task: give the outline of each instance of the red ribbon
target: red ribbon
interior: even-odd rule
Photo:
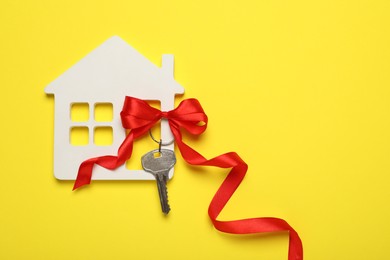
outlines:
[[[144,134],[155,124],[163,118],[167,119],[172,132],[178,147],[185,161],[190,164],[195,165],[201,165],[214,166],[224,168],[232,168],[230,172],[214,196],[209,206],[208,213],[211,220],[215,228],[223,232],[237,234],[244,234],[287,231],[289,232],[289,247],[288,260],[299,260],[303,259],[303,250],[301,241],[297,233],[285,220],[277,218],[254,218],[229,221],[221,221],[216,219],[242,181],[246,173],[248,166],[235,152],[226,153],[208,160],[183,142],[182,139],[181,128],[194,135],[198,135],[202,133],[206,130],[208,119],[199,102],[195,99],[189,99],[182,101],[176,109],[168,112],[163,112],[150,106],[147,102],[136,98],[126,96],[121,114],[122,124],[125,129],[132,129],[118,150],[118,156],[105,156],[88,159],[81,164],[73,190],[90,183],[94,164],[97,164],[108,169],[114,169],[123,164],[129,159],[132,153],[134,139]]]

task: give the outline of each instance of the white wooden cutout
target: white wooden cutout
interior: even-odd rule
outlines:
[[[105,155],[116,155],[120,145],[125,138],[125,131],[121,125],[120,114],[125,96],[131,96],[146,100],[155,100],[161,102],[161,111],[173,110],[175,95],[184,93],[184,88],[173,79],[174,60],[173,55],[162,55],[162,68],[157,67],[118,36],[110,38],[65,72],[45,88],[46,94],[55,94],[54,145],[54,174],[57,179],[66,180],[72,180],[76,178],[79,166],[85,159]],[[154,178],[151,174],[139,169],[135,170],[128,170],[124,164],[112,172],[95,164],[92,179],[98,180],[149,180]],[[94,145],[94,128],[102,126],[113,127],[113,143],[109,146],[100,146]],[[84,146],[72,146],[69,139],[71,127],[87,127],[89,131],[89,144]],[[96,122],[94,118],[94,108],[97,103],[111,103],[113,107],[113,120],[109,122]],[[75,122],[71,120],[70,110],[73,103],[89,103],[89,120],[85,122]],[[161,139],[171,141],[173,137],[167,121],[163,120],[161,124]],[[174,144],[164,148],[173,150]],[[173,168],[168,177],[173,178]]]

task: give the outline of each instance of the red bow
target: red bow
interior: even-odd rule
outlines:
[[[208,214],[215,228],[223,232],[238,234],[244,234],[270,232],[289,231],[289,247],[288,260],[299,260],[303,259],[303,251],[301,241],[297,233],[286,221],[276,218],[255,218],[227,221],[221,221],[216,219],[245,176],[248,166],[235,152],[230,152],[213,158],[208,160],[183,142],[181,131],[182,128],[194,135],[198,135],[204,132],[207,126],[208,119],[199,102],[195,99],[189,99],[182,101],[176,109],[168,112],[163,112],[150,106],[147,102],[139,99],[127,96],[121,114],[122,124],[124,128],[131,130],[118,150],[118,156],[105,156],[88,159],[81,164],[73,190],[90,183],[94,164],[97,164],[108,169],[114,169],[123,164],[129,159],[132,153],[134,139],[144,134],[155,124],[163,118],[167,118],[171,130],[177,145],[185,161],[190,164],[195,165],[200,165],[215,166],[223,168],[232,168],[230,172],[214,196],[209,206]]]

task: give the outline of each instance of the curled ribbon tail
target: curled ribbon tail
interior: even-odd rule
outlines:
[[[289,247],[288,260],[303,260],[303,250],[302,243],[297,233],[287,222],[282,219],[276,218],[256,218],[227,221],[223,221],[217,220],[217,218],[246,175],[248,166],[240,157],[237,153],[232,152],[223,154],[208,160],[196,151],[182,141],[182,135],[180,131],[180,127],[190,127],[190,132],[192,126],[186,124],[176,119],[169,122],[171,130],[175,138],[176,143],[185,161],[192,165],[214,166],[222,168],[232,168],[214,196],[209,206],[208,214],[215,228],[222,232],[237,234],[244,234],[289,231]]]
[[[129,133],[119,148],[116,156],[103,156],[89,159],[81,163],[76,180],[74,185],[73,190],[77,189],[85,185],[90,184],[94,165],[97,164],[107,169],[113,170],[124,164],[131,156],[133,149],[133,145],[134,139],[139,137],[144,134],[157,122],[161,119],[162,112],[152,107],[145,101],[135,98],[126,96],[123,108],[120,115],[121,115],[122,124],[125,129],[130,129]]]
[[[93,168],[95,164],[99,165],[107,169],[113,170],[122,165],[125,161],[131,157],[132,152],[133,148],[134,135],[131,131],[126,137],[124,141],[118,150],[118,156],[110,156],[110,155],[92,158],[89,159],[82,162],[79,168],[77,177],[74,185],[73,190],[75,190],[85,185],[90,184],[92,177]]]

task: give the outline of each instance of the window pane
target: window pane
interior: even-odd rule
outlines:
[[[107,146],[112,145],[113,141],[113,131],[111,127],[96,127],[94,130],[94,144],[100,146]]]
[[[85,122],[89,120],[89,104],[87,103],[73,103],[71,106],[71,120],[75,122]]]
[[[95,108],[94,117],[95,121],[100,122],[108,122],[112,121],[113,117],[113,107],[111,103],[97,103],[96,105],[95,103]]]
[[[70,144],[75,146],[79,146],[88,145],[89,141],[89,134],[88,127],[72,127],[70,131]]]

